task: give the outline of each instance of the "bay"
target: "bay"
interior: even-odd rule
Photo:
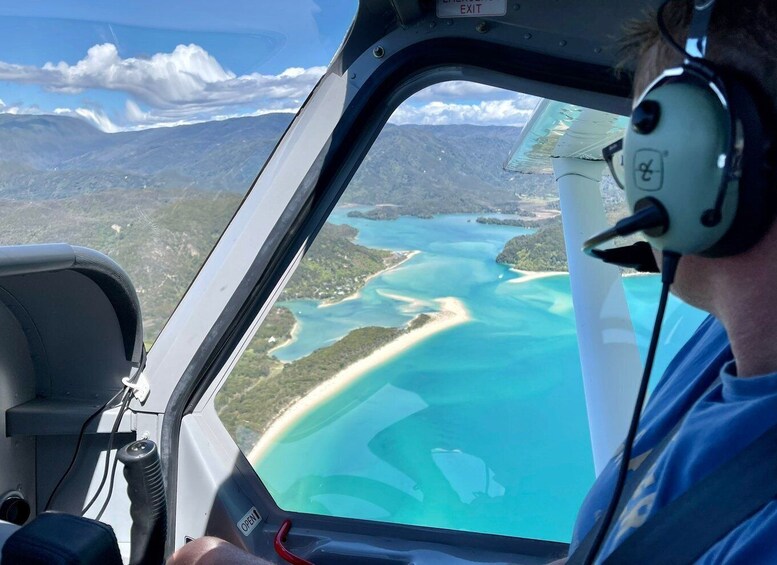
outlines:
[[[273,353],[282,360],[291,361],[336,341],[355,328],[371,325],[400,327],[419,313],[437,309],[436,297],[455,297],[469,309],[471,320],[422,341],[365,374],[335,396],[315,406],[286,429],[255,467],[279,506],[288,510],[569,542],[576,512],[594,477],[568,274],[530,278],[494,261],[507,240],[532,230],[476,223],[476,215],[448,215],[425,219],[403,217],[389,222],[346,217],[348,209],[337,209],[329,220],[335,223],[349,223],[360,231],[356,242],[369,247],[420,252],[397,268],[373,278],[355,298],[323,307],[316,301],[286,302],[298,321],[295,341]],[[652,326],[659,289],[658,277],[636,276],[623,279],[643,356]],[[704,317],[675,300],[670,303],[656,367],[657,374]]]

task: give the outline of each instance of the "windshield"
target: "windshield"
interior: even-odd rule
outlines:
[[[60,242],[90,247],[109,255],[127,271],[136,286],[142,306],[146,344],[151,344],[212,249],[286,127],[326,69],[356,11],[356,0],[322,4],[309,0],[272,3],[239,1],[216,4],[200,1],[141,1],[129,3],[41,2],[0,6],[0,226],[0,245]]]

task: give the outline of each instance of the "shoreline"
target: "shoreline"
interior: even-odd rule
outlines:
[[[321,302],[316,308],[326,308],[345,302],[358,299],[361,295],[363,288],[373,279],[381,275],[389,272],[399,267],[417,255],[421,253],[419,250],[413,250],[409,251],[395,251],[393,252],[406,255],[398,262],[375,273],[368,276],[357,291],[341,299],[334,301],[326,300]]]
[[[434,299],[440,306],[440,310],[429,314],[432,319],[422,326],[401,335],[322,382],[280,414],[262,435],[247,457],[253,467],[258,464],[269,448],[297,422],[312,409],[333,397],[367,373],[389,361],[413,346],[438,333],[471,320],[471,314],[460,300],[452,297]]]
[[[299,333],[301,330],[301,325],[299,321],[294,317],[295,321],[293,326],[290,332],[290,336],[287,340],[282,343],[275,346],[268,350],[266,354],[269,358],[276,351],[294,343],[298,338]],[[291,316],[294,316],[293,311]],[[287,310],[291,311],[288,307]]]
[[[398,262],[390,266],[367,277],[359,290],[348,296],[336,301],[321,301],[316,308],[327,308],[344,302],[358,299],[361,295],[362,290],[373,278],[397,268],[422,252],[415,250],[411,251],[396,251],[395,253],[405,254],[405,256]],[[268,356],[272,355],[274,352],[292,344],[297,340],[302,326],[295,316],[295,322],[290,334],[290,338],[282,343],[271,348],[267,353]],[[287,361],[280,361],[285,363]]]

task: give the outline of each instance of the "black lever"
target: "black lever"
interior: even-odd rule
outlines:
[[[147,439],[132,442],[118,451],[117,457],[124,465],[124,474],[128,487],[128,494],[131,504],[130,511],[132,519],[130,559],[130,565],[158,565],[164,562],[164,555],[167,527],[167,512],[165,491],[160,462],[159,452],[155,443]]]

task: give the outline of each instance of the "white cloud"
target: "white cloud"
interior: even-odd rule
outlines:
[[[523,97],[519,99],[493,100],[470,104],[452,103],[436,101],[421,105],[404,104],[395,111],[390,121],[397,124],[422,124],[437,125],[460,124],[523,126],[528,120],[538,99],[531,97]],[[534,98],[530,102],[527,98]]]
[[[123,115],[111,113],[112,119],[92,101],[87,104],[88,108],[58,108],[54,113],[79,117],[108,132],[130,129],[179,125],[209,120],[260,114],[297,111],[326,69],[322,66],[303,68],[292,67],[276,75],[256,73],[237,75],[224,67],[203,48],[195,44],[179,45],[170,53],[157,53],[148,58],[132,57],[122,58],[114,44],[106,43],[92,46],[81,60],[73,64],[48,62],[41,67],[0,62],[0,80],[41,86],[48,91],[72,95],[89,90],[106,90],[127,94]],[[396,111],[391,120],[395,123],[446,124],[457,123],[511,125],[524,125],[537,102],[537,98],[471,82],[453,81],[431,86],[416,94]],[[7,106],[0,99],[0,113],[42,113],[38,107]]]
[[[57,115],[62,115],[79,118],[84,120],[95,126],[101,130],[110,133],[114,133],[123,129],[116,124],[102,111],[98,109],[80,108],[73,109],[67,108],[56,108],[53,113]]]
[[[459,101],[463,99],[492,100],[502,100],[510,97],[517,96],[529,100],[528,104],[537,99],[528,95],[516,94],[510,91],[503,89],[473,82],[463,81],[449,81],[430,86],[420,91],[413,96],[410,100],[419,101],[427,100],[432,101]]]
[[[155,109],[169,113],[171,118],[195,115],[204,111],[234,106],[258,105],[280,109],[299,107],[325,71],[325,67],[291,68],[277,75],[254,73],[239,76],[223,68],[213,56],[196,44],[179,45],[170,53],[158,53],[146,59],[133,57],[121,58],[114,44],[106,43],[92,46],[84,58],[72,65],[65,62],[47,63],[40,67],[0,62],[0,80],[39,85],[50,91],[66,93],[78,93],[88,89],[102,89],[127,93],[136,101]]]

